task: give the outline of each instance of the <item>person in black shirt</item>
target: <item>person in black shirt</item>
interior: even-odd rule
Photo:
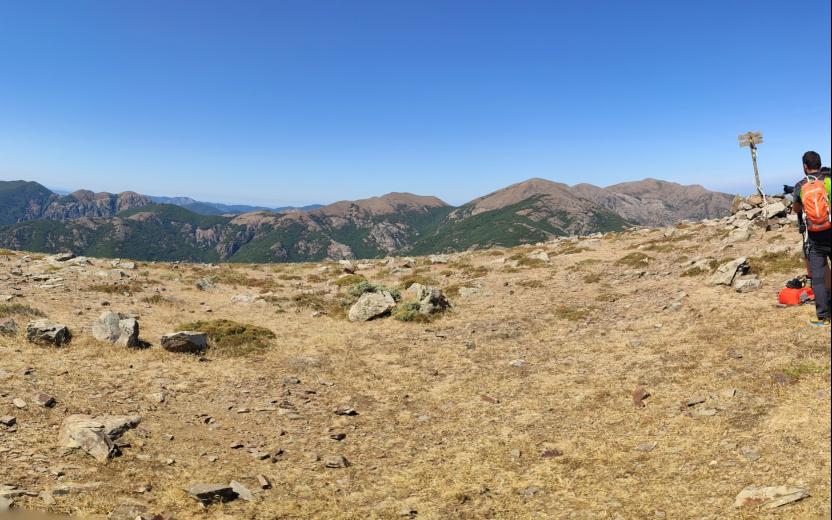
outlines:
[[[825,283],[825,275],[832,257],[832,228],[821,231],[808,231],[807,236],[808,245],[807,254],[812,282],[812,288],[815,295],[816,319],[809,320],[813,325],[822,326],[830,324],[830,308],[832,308],[831,294]],[[821,172],[821,158],[815,151],[808,151],[803,156],[803,169],[806,177],[796,184],[794,192],[794,209],[798,214],[803,213],[803,202],[801,198],[801,190],[810,176],[823,180],[828,174]]]

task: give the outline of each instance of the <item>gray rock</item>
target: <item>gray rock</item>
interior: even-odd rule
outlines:
[[[799,487],[783,486],[759,487],[751,485],[745,488],[737,495],[734,506],[738,508],[742,507],[757,506],[763,509],[771,509],[804,499],[810,495],[807,489]]]
[[[739,293],[745,293],[752,292],[758,290],[762,287],[762,281],[754,275],[744,277],[740,277],[736,279],[733,284],[733,288]]]
[[[54,262],[65,262],[71,260],[75,258],[75,254],[71,252],[63,252],[65,253],[60,253],[47,257],[47,261]]]
[[[239,482],[232,480],[229,485],[232,489],[241,499],[249,502],[254,500],[254,497],[251,491]]]
[[[216,284],[212,280],[212,279],[207,277],[198,280],[195,285],[198,290],[205,291],[211,290],[216,288]]]
[[[749,226],[745,226],[747,227],[738,228],[731,231],[726,239],[727,244],[728,243],[744,242],[751,239],[753,235],[753,229]]]
[[[428,258],[431,264],[447,264],[449,261],[449,256],[447,255],[442,254],[438,254],[436,255],[430,255]]]
[[[735,278],[738,274],[742,275],[749,269],[746,257],[741,257],[726,263],[719,266],[714,274],[710,279],[710,283],[713,285],[722,285],[731,286],[733,283]]]
[[[781,202],[775,202],[769,204],[764,207],[766,214],[768,218],[781,217],[785,217],[787,212],[787,207]]]
[[[43,345],[48,345],[61,346],[67,343],[71,340],[71,333],[67,326],[44,319],[31,321],[27,326],[27,338],[30,342]]]
[[[419,302],[420,307],[419,310],[420,314],[429,315],[443,312],[451,306],[450,302],[441,290],[436,288],[427,288]]]
[[[118,506],[107,515],[108,520],[136,520],[137,517],[144,518],[148,510],[147,506],[140,504],[134,504],[126,503]]]
[[[237,498],[238,494],[228,485],[209,483],[199,483],[189,485],[185,490],[190,496],[204,505],[210,504],[216,502],[226,502],[231,501]]]
[[[339,468],[345,468],[350,465],[349,461],[344,457],[340,455],[326,457],[324,461],[324,467],[334,469]]]
[[[428,292],[428,287],[422,284],[418,283],[412,283],[406,291],[406,296],[415,300],[420,301],[425,297]]]
[[[170,352],[183,353],[201,353],[207,348],[207,334],[201,332],[187,331],[180,331],[161,336],[161,344],[162,348]]]
[[[0,318],[0,335],[16,335],[18,331],[17,325],[14,319],[10,318]]]
[[[638,445],[634,450],[646,453],[652,452],[655,448],[656,448],[657,444],[656,442],[646,442]]]
[[[16,418],[13,416],[0,416],[0,425],[1,425],[9,427],[14,426],[16,423]]]
[[[18,398],[13,398],[12,403],[16,408],[20,409],[24,409],[27,407],[27,403],[22,399]]]
[[[73,449],[81,449],[100,462],[104,462],[116,454],[117,450],[113,442],[121,436],[125,431],[138,425],[141,420],[141,416],[119,416],[105,415],[94,417],[87,415],[75,414],[65,418],[60,429],[58,442],[63,447]]]
[[[137,320],[133,318],[128,318],[114,312],[109,311],[102,314],[92,323],[92,334],[97,340],[110,342],[121,346],[134,347],[139,345],[139,324]]]
[[[364,293],[350,309],[348,315],[349,321],[355,322],[358,321],[367,321],[386,314],[395,306],[395,300],[389,292],[384,291],[379,293]]]

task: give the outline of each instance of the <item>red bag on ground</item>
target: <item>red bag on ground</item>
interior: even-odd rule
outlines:
[[[787,305],[799,305],[807,301],[814,300],[814,294],[811,288],[805,287],[803,288],[783,288],[778,295],[778,299],[779,303]]]

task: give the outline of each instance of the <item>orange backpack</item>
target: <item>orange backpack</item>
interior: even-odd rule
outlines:
[[[808,176],[807,181],[801,188],[800,198],[803,206],[803,211],[808,231],[813,232],[825,231],[832,228],[832,221],[829,217],[832,215],[830,199],[832,195],[832,188],[830,185],[832,182],[829,177],[822,179],[812,176]]]

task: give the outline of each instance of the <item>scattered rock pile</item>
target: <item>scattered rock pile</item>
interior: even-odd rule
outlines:
[[[790,215],[792,201],[789,197],[782,195],[767,196],[765,200],[759,195],[755,194],[744,198],[737,196],[733,201],[731,210],[732,214],[724,220],[731,230],[727,238],[728,242],[748,241],[753,235],[754,229],[775,230],[788,225],[797,217]]]

